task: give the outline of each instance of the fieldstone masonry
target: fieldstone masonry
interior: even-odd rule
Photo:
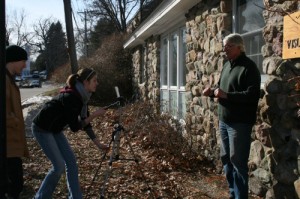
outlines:
[[[283,15],[297,11],[300,7],[300,2],[296,1],[270,0],[264,0],[265,8],[263,14],[266,24],[262,33],[266,44],[262,47],[263,63],[263,71],[268,75],[268,79],[263,88],[258,110],[258,118],[252,134],[253,141],[251,147],[249,162],[250,172],[249,187],[251,192],[268,199],[279,198],[300,198],[300,120],[299,116],[300,96],[300,59],[282,60],[283,27]],[[219,157],[219,142],[217,108],[217,102],[201,95],[202,90],[208,85],[213,86],[217,83],[226,57],[222,51],[222,38],[230,32],[232,25],[232,0],[223,0],[215,7],[208,7],[204,0],[193,7],[186,15],[186,26],[187,32],[186,41],[187,45],[186,64],[188,71],[186,78],[186,102],[187,112],[185,120],[188,136],[192,138],[194,149],[214,162],[220,173],[222,169]],[[153,36],[146,41],[144,47],[140,46],[133,50],[133,64],[135,81],[134,83],[142,99],[151,101],[157,110],[159,109],[159,56],[160,37]],[[140,82],[142,74],[145,81]]]
[[[160,37],[158,36],[156,37],[152,37],[145,41],[145,46],[139,46],[133,50],[132,56],[133,70],[134,75],[133,81],[134,87],[136,91],[142,100],[146,100],[150,101],[153,105],[155,111],[159,111],[160,93],[160,84],[159,79],[160,81],[159,72],[160,74],[159,62],[160,56],[159,52],[160,44]]]

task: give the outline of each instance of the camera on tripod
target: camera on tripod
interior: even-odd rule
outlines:
[[[124,97],[120,96],[118,87],[115,87],[115,91],[117,96],[117,101],[103,108],[105,109],[114,108],[114,107],[116,108],[120,108],[120,107],[125,105],[125,101]]]

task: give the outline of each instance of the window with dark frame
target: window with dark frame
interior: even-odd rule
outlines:
[[[253,60],[256,64],[258,68],[261,73],[262,81],[262,85],[266,81],[267,75],[263,71],[262,67],[263,57],[261,51],[262,46],[265,44],[262,34],[263,27],[265,26],[265,22],[262,14],[264,9],[263,0],[238,0],[234,2],[233,7],[234,12],[233,15],[233,20],[234,24],[233,31],[241,34],[244,40],[245,46],[246,55]]]

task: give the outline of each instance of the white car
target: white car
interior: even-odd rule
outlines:
[[[32,80],[29,85],[29,87],[33,88],[34,87],[41,87],[41,82],[38,80]]]

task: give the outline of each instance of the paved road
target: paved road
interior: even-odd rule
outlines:
[[[52,85],[43,85],[42,88],[20,88],[21,98],[22,102],[23,101],[27,99],[40,94],[53,89],[56,88]]]

